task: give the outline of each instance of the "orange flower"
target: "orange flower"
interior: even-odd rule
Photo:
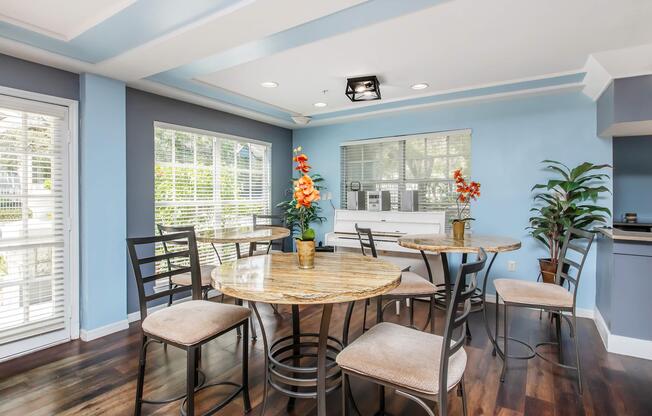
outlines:
[[[300,208],[302,206],[309,208],[313,202],[319,200],[320,196],[319,191],[315,189],[314,184],[311,178],[307,175],[303,175],[302,177],[297,180],[294,184],[295,188],[294,197],[297,202],[296,208]]]
[[[294,169],[303,173],[307,173],[309,172],[311,168],[307,163],[308,157],[304,154],[297,154],[293,159],[293,161],[297,163],[297,167]]]

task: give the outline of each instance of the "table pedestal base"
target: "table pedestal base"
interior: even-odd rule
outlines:
[[[265,415],[269,385],[276,390],[290,397],[288,408],[293,408],[295,398],[317,399],[317,416],[326,416],[326,394],[341,387],[341,371],[334,359],[343,348],[342,341],[328,335],[333,304],[324,304],[319,333],[300,333],[299,310],[298,305],[292,305],[293,325],[293,334],[280,338],[270,344],[262,320],[255,302],[249,302],[259,323],[265,351],[265,382],[263,394],[263,404],[261,410],[261,415]]]

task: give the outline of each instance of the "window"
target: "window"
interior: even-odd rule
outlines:
[[[417,190],[419,195],[419,211],[445,210],[448,217],[456,212],[453,171],[458,168],[463,168],[465,176],[470,174],[471,138],[471,130],[456,131],[433,133],[365,140],[345,143],[341,147],[341,207],[346,208],[347,191],[351,189],[351,182],[360,182],[362,191],[385,190],[390,191],[392,210],[398,210],[400,202],[400,190]]]
[[[225,228],[252,225],[252,214],[269,214],[271,210],[270,193],[271,189],[270,170],[271,144],[230,136],[160,123],[156,123],[155,130],[155,220],[157,224],[172,225],[194,225],[197,231],[214,228]],[[199,244],[199,250],[202,264],[216,263],[216,256],[210,244]],[[217,247],[223,261],[235,257],[235,249],[232,243]]]
[[[70,212],[69,157],[70,122],[67,107],[0,94],[0,358],[70,338],[72,303],[70,257]]]

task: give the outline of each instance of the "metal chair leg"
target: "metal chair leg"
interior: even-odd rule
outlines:
[[[573,311],[573,315],[572,319],[573,323],[572,325],[573,327],[571,331],[574,335],[574,339],[576,358],[576,364],[578,376],[578,384],[579,394],[582,395],[583,393],[581,373],[581,368],[579,350],[579,336],[577,328],[575,311]]]
[[[462,400],[462,404],[463,416],[467,416],[468,415],[467,402],[465,385],[464,380],[464,376],[463,376],[460,381],[459,385],[458,385],[460,396]]]
[[[146,354],[147,338],[143,335],[141,345],[139,361],[139,365],[137,381],[137,385],[135,407],[134,415],[137,416],[141,415],[143,393],[144,381],[145,370],[146,364]]]
[[[195,389],[196,369],[196,348],[189,348],[187,352],[187,376],[186,409],[186,416],[194,416],[194,393]]]
[[[347,376],[346,374],[342,374],[342,386],[341,390],[342,400],[342,405],[341,412],[342,416],[348,416],[348,400],[347,402],[348,394],[348,381]]]
[[[370,302],[368,298],[365,302],[363,317],[362,331],[363,333],[367,330],[366,326],[367,314],[367,309],[370,305]]]
[[[243,329],[243,339],[242,362],[242,387],[244,413],[248,413],[251,409],[251,405],[249,393],[248,361],[249,359],[249,333],[248,322],[246,322],[242,325]]]
[[[499,322],[499,297],[498,293],[496,293],[495,298],[495,329],[496,345],[498,340]],[[496,356],[496,347],[495,344],[492,350],[492,356]]]
[[[504,326],[503,331],[504,335],[503,362],[503,366],[500,379],[501,382],[504,382],[507,369],[508,351],[508,307],[506,303],[504,306],[504,314],[503,318],[504,320],[503,324]]]
[[[555,318],[556,334],[558,345],[558,359],[559,363],[563,363],[563,345],[561,335],[561,319],[560,313],[556,314],[555,313]]]
[[[409,324],[411,327],[414,326],[414,306],[415,302],[410,298],[406,299],[409,301]]]

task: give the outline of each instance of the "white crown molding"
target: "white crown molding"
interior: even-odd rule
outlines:
[[[291,129],[297,126],[294,123],[263,114],[254,111],[248,110],[210,98],[148,80],[137,80],[139,81],[129,82],[128,86],[141,90],[209,108],[237,115],[277,126]]]
[[[375,117],[381,115],[406,111],[422,110],[427,108],[460,105],[470,103],[478,103],[522,97],[541,95],[563,92],[580,91],[583,87],[583,83],[568,84],[531,89],[492,94],[482,96],[463,98],[459,99],[400,107],[357,114],[345,115],[322,120],[313,120],[309,126],[294,126],[295,129],[306,128],[328,125],[360,120]]]
[[[612,80],[612,76],[600,63],[592,54],[587,60],[584,68],[585,74],[583,93],[594,101],[596,101],[608,87]]]

